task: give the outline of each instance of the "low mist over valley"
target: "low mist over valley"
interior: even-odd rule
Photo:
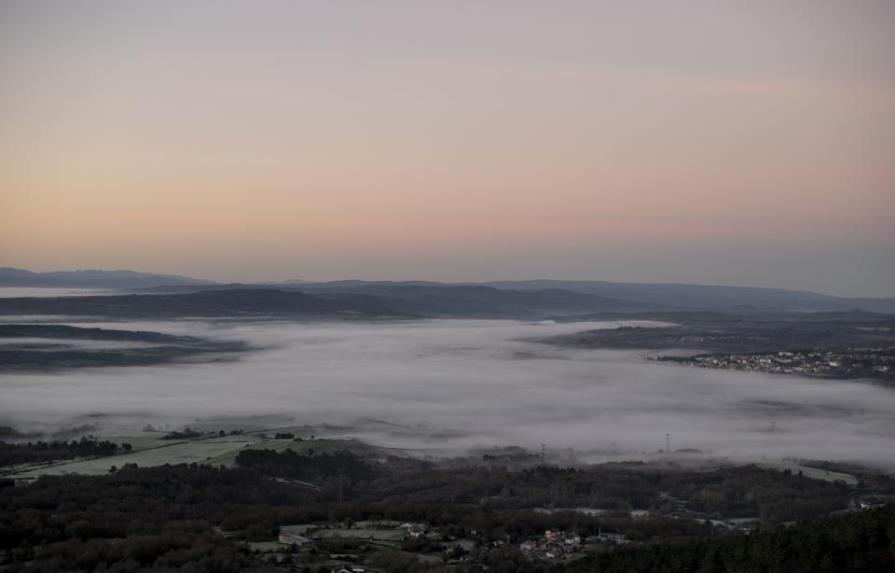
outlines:
[[[269,416],[279,424],[328,427],[331,435],[358,437],[380,446],[405,449],[416,455],[461,455],[485,447],[518,446],[535,451],[543,447],[581,461],[649,459],[669,443],[677,454],[686,458],[746,461],[823,458],[895,467],[890,437],[895,431],[895,393],[885,380],[811,378],[796,371],[788,375],[688,368],[650,359],[719,352],[892,346],[894,320],[887,315],[772,312],[768,309],[725,315],[610,299],[560,290],[510,290],[480,287],[344,284],[310,293],[255,287],[181,294],[106,295],[65,298],[0,299],[6,322],[5,352],[19,362],[1,361],[4,396],[0,420],[22,431],[48,434],[88,423],[105,433],[133,432],[147,425],[175,428],[256,417],[256,426]],[[517,320],[471,319],[487,310],[490,316],[517,315]],[[148,321],[139,317],[174,314],[186,320]],[[110,340],[140,345],[111,353]],[[595,310],[624,320],[593,320]],[[30,327],[12,326],[23,318],[37,321]],[[25,355],[22,340],[35,345]],[[71,352],[81,352],[81,362],[71,360]],[[68,345],[62,353],[52,343]]]

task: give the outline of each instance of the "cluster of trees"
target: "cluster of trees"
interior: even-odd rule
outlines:
[[[596,554],[585,560],[568,566],[565,570],[569,573],[597,571],[601,573],[719,573],[752,572],[781,573],[887,573],[895,570],[895,506],[890,506],[858,513],[851,513],[750,534],[703,540],[682,544],[668,544]]]
[[[9,443],[0,441],[0,467],[30,463],[43,463],[58,460],[86,457],[106,456],[114,454],[120,451],[131,451],[131,445],[126,443],[119,445],[106,440],[100,440],[92,436],[84,436],[80,440],[64,441],[39,441],[23,443]]]
[[[734,568],[733,563],[762,564],[751,552],[784,563],[815,563],[819,572],[829,565],[848,571],[883,558],[895,537],[895,510],[873,513],[872,521],[860,521],[865,514],[844,516],[821,523],[824,534],[811,538],[812,524],[742,536],[721,532],[699,520],[677,519],[660,514],[669,497],[698,509],[749,512],[779,505],[783,516],[798,513],[808,499],[839,499],[843,486],[756,468],[728,468],[712,471],[654,470],[632,464],[570,469],[542,467],[521,471],[484,467],[442,467],[403,458],[377,462],[351,452],[301,453],[293,451],[247,450],[239,455],[239,467],[226,469],[194,464],[139,468],[131,464],[108,476],[45,476],[28,485],[0,488],[0,567],[15,571],[276,571],[276,564],[263,564],[233,541],[273,539],[282,524],[384,520],[427,522],[447,537],[476,539],[483,548],[500,539],[506,544],[474,555],[494,572],[558,573],[564,566],[528,560],[515,548],[517,543],[554,527],[588,536],[601,530],[619,532],[652,547],[606,553],[570,567],[569,571],[801,571],[810,569]],[[619,508],[652,507],[658,513],[647,519],[632,519],[622,511],[597,518],[568,510],[545,514],[532,508],[598,506]],[[387,572],[424,570],[404,553],[379,554],[372,564]],[[310,488],[291,480],[311,480],[320,488]],[[228,533],[229,540],[212,532],[215,526]],[[651,560],[669,567],[648,569]],[[444,569],[427,564],[433,572]]]
[[[116,473],[104,476],[43,476],[31,484],[0,489],[0,550],[11,550],[27,546],[41,546],[74,540],[87,541],[93,539],[113,540],[164,532],[170,529],[210,532],[213,525],[240,531],[243,538],[267,539],[273,536],[283,516],[280,510],[301,507],[295,517],[326,519],[328,514],[313,509],[313,498],[308,490],[269,480],[250,470],[212,468],[207,466],[183,465],[142,468],[127,463]]]
[[[197,430],[187,427],[180,431],[174,431],[170,432],[160,439],[167,440],[171,440],[194,439],[202,437],[203,433]]]
[[[254,450],[250,449],[240,451],[236,459],[236,464],[241,467],[254,469],[266,476],[315,482],[338,476],[353,481],[368,480],[376,476],[376,468],[361,456],[349,451],[322,452],[318,453],[311,449],[299,452],[289,448],[282,451],[264,449]]]
[[[155,573],[172,573],[176,571],[196,573],[212,572],[219,573],[280,573],[284,570],[257,562],[245,548],[228,542],[208,532],[180,524],[175,524],[150,533],[128,536],[113,543],[103,539],[83,539],[75,538],[60,542],[44,544],[38,547],[25,546],[11,552],[8,566],[4,570],[13,572],[44,573],[97,571],[124,573],[150,572]]]
[[[402,474],[399,481],[389,474],[386,481],[373,482],[370,486],[387,489],[388,493],[405,501],[467,503],[484,505],[496,509],[587,507],[624,511],[643,508],[662,515],[682,510],[711,517],[758,517],[771,522],[783,522],[825,515],[832,511],[847,508],[850,492],[845,484],[813,480],[788,472],[778,472],[753,466],[720,468],[712,471],[687,471],[671,468],[660,470],[635,463],[601,465],[582,468],[563,468],[544,466],[518,471],[489,467],[434,468],[422,466]]]

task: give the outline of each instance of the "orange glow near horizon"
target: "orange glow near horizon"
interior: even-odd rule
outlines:
[[[159,7],[160,3],[73,2],[52,6],[12,1],[0,8],[0,68],[5,86],[0,98],[0,264],[40,270],[97,267],[183,273],[224,280],[329,279],[343,278],[464,280],[538,277],[749,284],[806,288],[845,294],[895,295],[895,38],[895,5],[861,0],[852,3],[742,2],[723,10],[713,2],[685,1],[678,11],[658,2],[631,8],[624,3],[571,2],[561,10],[545,2],[463,3],[303,4],[190,2]]]

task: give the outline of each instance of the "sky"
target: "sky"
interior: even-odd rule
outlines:
[[[126,268],[227,280],[427,279],[452,281],[551,278],[776,286],[845,295],[895,296],[895,3],[888,0],[694,1],[305,1],[2,1],[0,14],[0,264],[39,270]]]

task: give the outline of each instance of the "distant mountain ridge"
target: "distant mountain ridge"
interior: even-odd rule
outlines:
[[[753,307],[757,309],[816,312],[861,310],[870,312],[895,313],[895,298],[841,297],[808,291],[775,288],[666,283],[624,283],[596,281],[530,280],[526,281],[499,281],[483,283],[492,287],[520,290],[555,288],[609,297],[622,298],[629,301],[702,310],[729,310],[738,307]]]
[[[895,314],[895,298],[841,297],[813,292],[774,288],[664,283],[620,283],[604,281],[573,281],[544,279],[521,281],[497,281],[478,283],[440,283],[424,281],[379,281],[345,280],[325,282],[304,282],[295,286],[307,292],[326,292],[330,291],[383,293],[398,292],[414,287],[490,287],[504,291],[527,292],[539,292],[552,291],[585,294],[625,303],[642,309],[657,310],[661,308],[694,311],[733,312],[839,312],[860,311]]]
[[[503,318],[537,319],[601,312],[643,312],[657,309],[655,305],[640,304],[556,289],[539,291],[512,291],[483,286],[425,286],[395,287],[363,292],[336,290],[310,293],[295,289],[286,290],[273,287],[244,286],[224,289],[200,288],[192,292],[29,298],[0,298],[0,315],[75,315],[80,316],[181,318],[186,317],[381,318]]]
[[[387,307],[380,301],[361,295],[353,295],[334,300],[310,295],[297,291],[288,291],[266,288],[245,288],[224,290],[205,290],[182,294],[130,294],[91,296],[71,296],[47,298],[0,298],[0,315],[42,314],[131,318],[238,317],[324,317],[340,315],[353,315],[403,317],[408,315],[400,310]]]
[[[370,296],[410,311],[430,314],[433,310],[444,315],[500,316],[506,313],[512,314],[520,308],[536,309],[539,314],[554,306],[561,315],[571,311],[590,312],[637,312],[667,309],[720,312],[839,312],[860,311],[895,314],[895,298],[841,297],[806,291],[773,288],[664,283],[625,283],[602,281],[556,280],[533,280],[449,283],[416,280],[390,281],[343,280],[323,282],[299,281],[224,284],[185,276],[126,271],[83,270],[38,273],[16,268],[0,268],[0,287],[53,287],[118,289],[158,293],[186,293],[205,290],[226,290],[258,288],[300,291],[330,298],[350,294]],[[495,291],[510,293],[499,296]],[[588,299],[576,295],[596,297]]]
[[[314,288],[314,285],[301,285],[302,291],[320,296],[331,296],[335,293],[365,294],[384,301],[391,307],[402,309],[406,312],[426,316],[451,317],[514,318],[539,318],[605,312],[634,313],[663,310],[663,306],[559,289],[519,290],[501,289],[484,285],[451,285],[415,282],[404,284],[367,285],[362,287],[341,285],[336,288]]]
[[[202,285],[212,285],[212,281],[177,275],[157,274],[123,270],[95,270],[91,269],[68,271],[34,272],[27,270],[9,267],[0,267],[0,287],[48,287],[71,288],[146,288],[155,286]]]

